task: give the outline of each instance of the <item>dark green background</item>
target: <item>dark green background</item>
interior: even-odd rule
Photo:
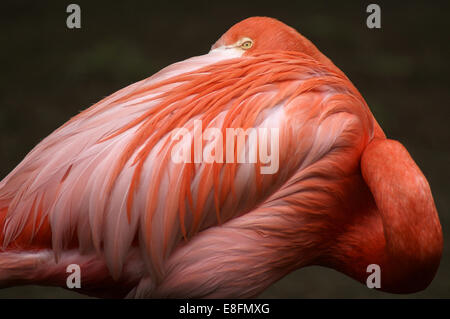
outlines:
[[[449,114],[449,37],[446,30],[450,30],[448,2],[375,2],[382,6],[382,29],[370,31],[365,24],[367,14],[364,9],[371,2],[323,1],[187,1],[183,3],[171,1],[125,1],[118,3],[111,1],[4,1],[0,2],[0,66],[0,179],[7,175],[39,141],[74,115],[106,96],[127,85],[149,76],[168,64],[208,52],[211,46],[231,25],[249,16],[262,15],[275,17],[295,28],[311,40],[346,73],[365,97],[375,116],[389,137],[399,140],[406,146],[430,182],[442,223],[446,242],[441,266],[435,279],[428,289],[420,293],[401,297],[450,297],[449,207],[450,153]],[[371,290],[347,277],[329,269],[312,267],[292,273],[265,292],[262,297],[284,297],[288,298],[311,297],[363,297],[386,298],[398,296]],[[0,290],[0,298],[21,297],[81,297],[76,294],[57,288],[20,287]],[[66,28],[66,6],[73,2],[81,5],[82,27],[79,31]]]

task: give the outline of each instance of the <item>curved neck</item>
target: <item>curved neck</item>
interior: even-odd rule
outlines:
[[[358,195],[360,204],[356,213],[359,221],[340,237],[331,254],[331,259],[327,261],[332,267],[347,274],[364,283],[369,275],[366,267],[371,264],[379,264],[381,272],[381,290],[400,293],[414,292],[426,288],[433,278],[439,265],[442,249],[442,232],[437,213],[428,183],[422,173],[403,146],[394,140],[376,139],[371,142],[364,151],[361,161],[361,171],[365,184]]]

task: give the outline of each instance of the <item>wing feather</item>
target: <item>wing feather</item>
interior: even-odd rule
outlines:
[[[265,202],[299,191],[295,186],[303,170],[335,150],[366,143],[373,133],[373,124],[364,100],[346,77],[298,52],[265,52],[250,57],[225,56],[214,53],[177,63],[146,79],[117,92],[75,117],[39,144],[10,175],[0,183],[0,212],[6,211],[3,240],[4,249],[13,243],[27,227],[47,218],[51,228],[52,245],[57,256],[76,239],[82,252],[95,249],[105,257],[108,267],[115,278],[119,278],[131,246],[138,239],[150,274],[156,281],[163,276],[165,260],[183,239],[188,240],[206,228],[219,225],[248,212]],[[208,128],[218,128],[226,136],[228,128],[279,128],[279,170],[273,174],[261,174],[262,163],[236,163],[239,146],[248,157],[252,151],[260,152],[259,146],[248,139],[243,145],[233,147],[235,163],[175,163],[169,158],[176,143],[171,137],[176,128],[184,128],[193,133],[194,120],[203,120],[203,132]],[[202,152],[224,141],[212,140],[203,144]],[[188,138],[186,148],[194,152],[194,142]],[[37,236],[35,229],[30,237]]]

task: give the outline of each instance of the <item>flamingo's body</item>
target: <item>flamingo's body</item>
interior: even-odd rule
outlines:
[[[382,275],[381,289],[394,292],[411,292],[425,288],[433,278],[440,260],[442,245],[441,227],[427,181],[401,144],[387,139],[361,96],[344,74],[302,36],[282,23],[270,18],[250,18],[234,26],[214,46],[209,54],[174,64],[147,79],[120,90],[75,117],[44,140],[0,184],[0,286],[35,284],[66,286],[66,265],[80,264],[82,292],[97,296],[133,297],[253,297],[291,271],[306,265],[322,265],[332,267],[365,283],[368,264],[380,264]],[[201,163],[175,163],[169,159],[173,143],[169,134],[177,127],[192,129],[194,119],[201,119],[205,127],[278,127],[280,139],[279,172],[271,175],[260,175],[257,164]],[[241,43],[251,39],[250,48]]]

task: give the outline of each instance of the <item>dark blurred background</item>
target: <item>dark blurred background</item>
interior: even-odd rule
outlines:
[[[106,96],[127,85],[147,77],[169,64],[193,56],[207,53],[214,42],[233,24],[247,17],[259,15],[275,17],[296,29],[308,38],[339,67],[344,71],[364,96],[378,121],[389,137],[402,141],[429,180],[440,216],[446,242],[439,272],[430,287],[422,292],[410,295],[393,295],[372,290],[333,270],[317,267],[298,270],[274,285],[261,296],[266,298],[359,297],[381,298],[402,297],[450,297],[450,228],[449,195],[450,191],[449,66],[449,2],[389,2],[371,1],[381,6],[381,29],[368,29],[366,25],[366,7],[371,2],[343,1],[226,1],[125,1],[118,3],[110,1],[3,1],[0,7],[0,67],[0,179],[13,169],[36,144],[71,117]],[[74,298],[85,297],[62,289],[29,286],[0,290],[0,298]],[[81,6],[81,29],[67,29],[66,24],[66,8],[71,2]]]

